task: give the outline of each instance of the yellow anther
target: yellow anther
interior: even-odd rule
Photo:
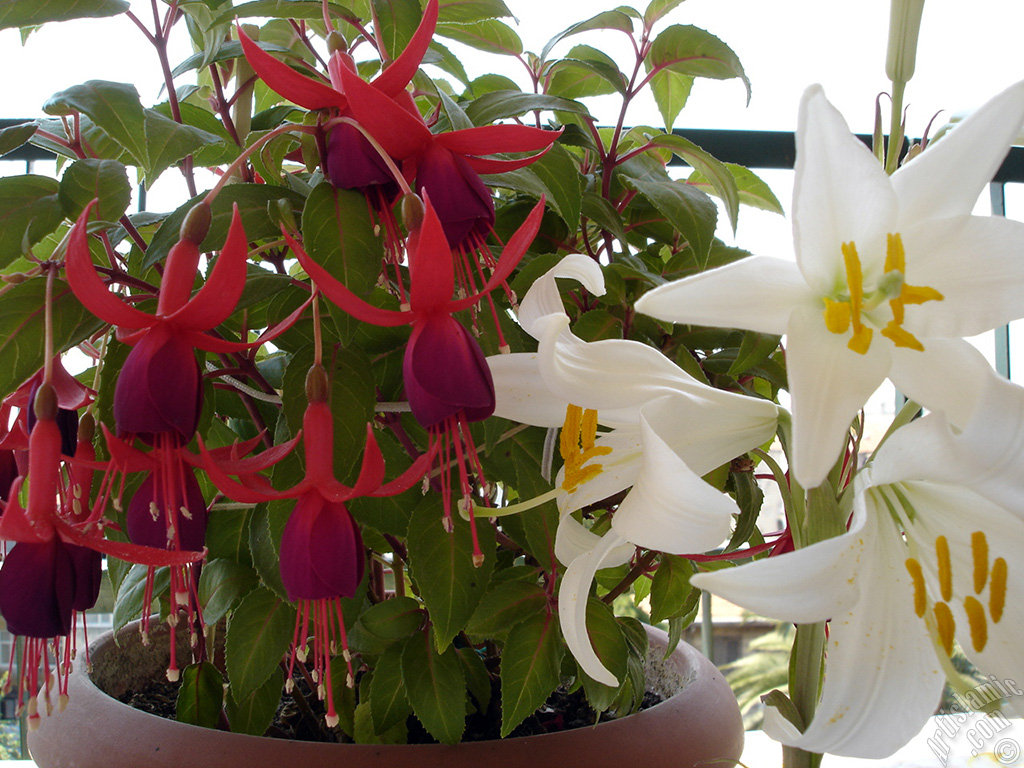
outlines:
[[[826,327],[830,332],[837,334],[845,333],[849,328],[851,319],[850,314],[850,306],[848,302],[839,302],[825,297],[825,308],[824,315]]]
[[[984,588],[988,578],[988,548],[986,536],[983,531],[977,531],[972,533],[971,540],[971,544],[974,566],[974,590],[976,594],[980,594]]]
[[[989,607],[991,616],[994,623],[998,623],[1002,616],[1005,605],[1007,586],[1008,569],[1006,561],[1001,557],[994,560],[991,571]]]
[[[964,607],[967,615],[973,647],[976,652],[982,652],[987,642],[987,623],[984,608],[980,602],[973,596],[967,596],[964,601]]]
[[[861,318],[864,297],[862,268],[855,244],[851,242],[842,244],[841,249],[843,254],[849,294],[850,321],[853,327],[852,335],[848,343],[848,348],[860,354],[864,354],[868,351],[873,333],[872,329],[863,325]]]
[[[941,596],[944,601],[948,601],[952,599],[952,574],[948,541],[945,536],[938,536],[935,543]]]
[[[567,408],[566,417],[560,437],[560,453],[565,463],[564,467],[565,471],[562,488],[570,493],[602,472],[602,465],[598,463],[587,463],[596,457],[609,454],[613,450],[608,446],[596,446],[597,412],[589,408],[585,413],[581,407],[570,404]]]
[[[918,617],[924,617],[927,605],[927,597],[921,565],[915,558],[908,558],[905,563],[907,569],[912,579],[914,592],[914,608],[915,612]]]
[[[909,348],[923,352],[924,346],[914,335],[902,328],[905,317],[904,305],[909,304],[920,304],[930,301],[941,301],[944,297],[938,290],[925,286],[911,286],[904,281],[899,296],[889,302],[893,315],[893,319],[882,332],[882,335],[891,340],[895,346]],[[899,272],[902,276],[906,273],[905,250],[899,233],[889,233],[887,237],[887,252],[885,264],[886,272]]]
[[[953,648],[955,632],[955,621],[948,605],[944,602],[935,603],[933,610],[939,638],[947,655],[951,656],[953,652]]]

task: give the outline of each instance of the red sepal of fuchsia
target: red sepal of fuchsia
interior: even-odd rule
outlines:
[[[334,108],[344,112],[349,107],[348,100],[336,81],[333,86],[301,74],[262,49],[239,26],[238,35],[246,58],[255,71],[271,90],[309,110]],[[433,37],[438,17],[438,0],[429,0],[424,10],[422,19],[408,45],[371,83],[372,87],[386,96],[394,97],[406,89],[417,71]],[[332,80],[336,80],[342,70],[352,70],[337,53],[332,55]]]
[[[176,335],[195,348],[217,353],[246,351],[274,338],[290,328],[310,303],[306,301],[293,313],[252,342],[236,342],[220,339],[203,332],[220,324],[231,314],[245,287],[248,247],[238,208],[235,204],[225,245],[200,291],[190,297],[198,262],[198,246],[188,241],[178,241],[169,254],[159,293],[157,314],[151,315],[136,309],[110,290],[95,268],[89,252],[86,226],[94,201],[84,210],[72,230],[67,251],[66,274],[72,290],[87,309],[102,320],[118,326],[118,339],[134,345],[152,328],[163,323]]]

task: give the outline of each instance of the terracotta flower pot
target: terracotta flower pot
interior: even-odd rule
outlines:
[[[668,660],[660,661],[667,637],[660,630],[647,628],[652,649],[648,666],[648,689],[669,696],[663,703],[619,720],[559,733],[455,745],[345,745],[279,740],[205,729],[154,716],[121,703],[100,688],[113,695],[162,675],[168,660],[166,639],[160,644],[155,631],[152,646],[142,647],[136,627],[129,626],[121,632],[119,647],[109,634],[90,645],[92,672],[78,662],[69,684],[70,703],[64,712],[42,717],[41,727],[28,737],[31,756],[41,768],[136,766],[178,768],[183,766],[269,768],[284,766],[366,768],[457,768],[464,765],[474,768],[514,768],[550,766],[560,768],[623,768],[641,760],[649,764],[686,768],[717,759],[737,760],[744,745],[742,723],[736,700],[720,672],[692,647],[682,642]]]

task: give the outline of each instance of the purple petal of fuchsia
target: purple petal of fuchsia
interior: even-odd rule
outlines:
[[[365,567],[362,540],[358,527],[342,503],[326,501],[318,492],[314,491],[300,497],[287,523],[282,536],[280,562],[282,580],[290,600],[312,600],[353,596],[362,579]]]
[[[448,315],[435,315],[421,324],[415,325],[403,360],[403,375],[406,393],[413,414],[421,425],[428,428],[442,422],[462,410],[469,421],[483,420],[493,413],[495,402],[494,384],[484,355],[475,339],[458,321]]]
[[[327,144],[326,169],[329,180],[335,187],[354,190],[375,186],[390,186],[395,194],[399,188],[385,161],[356,127],[341,122],[332,129]]]
[[[164,325],[158,325],[143,336],[130,352],[117,379],[114,397],[114,418],[119,434],[134,434],[151,443],[152,436],[161,433],[177,433],[185,443],[190,440],[197,426],[201,406],[202,390],[201,379],[193,348]]]
[[[97,601],[103,577],[101,553],[86,547],[64,543],[71,561],[75,577],[74,582],[75,587],[72,602],[72,608],[77,611],[83,611],[93,608]]]
[[[465,158],[431,142],[420,158],[416,170],[416,189],[421,195],[428,194],[444,229],[450,248],[456,248],[472,233],[487,235],[496,219],[491,194],[478,175],[468,164]]]
[[[45,638],[67,635],[71,629],[73,597],[75,593],[75,570],[65,544],[55,536],[48,541],[37,543],[19,543],[10,549],[0,569],[0,611],[7,623],[7,629],[13,634],[26,637]]]
[[[178,483],[156,482],[162,479],[163,470],[157,470],[149,474],[131,498],[126,515],[126,524],[129,540],[134,544],[161,549],[203,550],[208,516],[205,500],[191,468],[182,467],[182,474]],[[177,536],[177,546],[169,537],[167,514],[172,514]],[[183,507],[189,512],[187,516],[181,511]]]

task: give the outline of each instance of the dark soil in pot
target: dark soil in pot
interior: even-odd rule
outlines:
[[[148,714],[115,700],[129,689],[162,676],[167,664],[166,646],[162,655],[140,645],[138,632],[128,629],[122,633],[120,648],[108,636],[91,645],[92,673],[86,673],[86,664],[77,663],[70,682],[70,703],[65,712],[42,718],[41,727],[28,738],[33,758],[41,768],[108,768],[112,766],[175,768],[196,764],[208,768],[276,768],[292,764],[304,768],[392,768],[395,764],[426,768],[577,768],[622,768],[641,760],[684,768],[740,758],[743,743],[742,723],[735,698],[720,672],[693,648],[682,643],[667,660],[662,660],[667,636],[658,630],[649,630],[652,647],[647,673],[648,689],[666,696],[665,702],[627,717],[589,727],[517,738],[468,742],[453,746],[430,744],[389,746],[321,743],[263,738],[200,728]]]

